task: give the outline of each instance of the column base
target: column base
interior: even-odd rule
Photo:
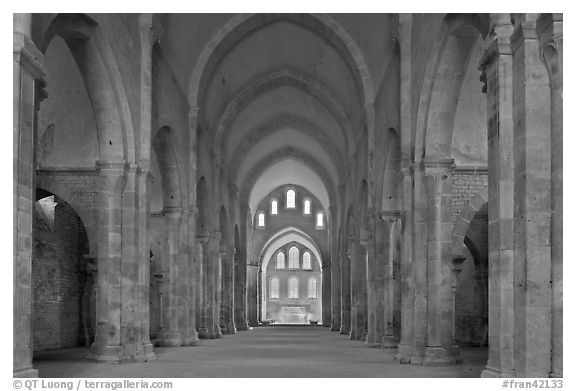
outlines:
[[[199,339],[210,339],[208,330],[206,329],[208,328],[198,328],[197,333]]]
[[[139,357],[138,361],[146,361],[144,362],[152,361],[156,359],[156,355],[154,351],[153,350],[153,345],[149,342],[147,342],[142,344],[142,355],[143,356]]]
[[[238,322],[240,323],[236,325],[236,330],[239,331],[245,331],[249,330],[249,327],[247,323],[245,322]]]
[[[198,333],[194,329],[187,331],[185,336],[182,341],[182,346],[196,346],[199,344],[199,340]]]
[[[381,341],[380,343],[380,347],[382,348],[389,349],[397,348],[398,347],[398,343],[397,339],[393,336],[384,336]]]
[[[157,346],[166,347],[176,347],[182,345],[182,338],[180,332],[175,332],[169,331],[163,332],[161,331],[158,335],[156,342]]]
[[[332,324],[330,330],[331,331],[340,331],[340,325],[334,324]]]
[[[395,357],[401,364],[408,364],[410,363],[410,359],[412,348],[408,345],[404,343],[400,343],[397,347],[397,351]]]
[[[490,367],[486,366],[484,370],[483,370],[481,374],[481,378],[511,378],[516,377],[514,373],[513,372],[505,371],[503,372],[495,368]]]
[[[339,332],[339,334],[344,335],[350,335],[350,329],[345,328],[341,328]]]
[[[375,335],[371,334],[373,333],[368,333],[365,340],[365,343],[367,346],[376,348],[379,347],[379,343],[376,339]]]
[[[229,323],[231,324],[227,324],[222,327],[222,333],[225,334],[235,334],[237,330],[235,324],[233,323]]]
[[[363,332],[357,332],[353,330],[351,330],[349,339],[352,340],[365,341],[367,333]]]
[[[550,378],[563,378],[563,374],[560,374],[555,372],[551,372],[549,375]]]
[[[444,348],[446,347],[427,346],[425,350],[425,355],[423,365],[428,366],[440,366],[460,364],[462,363],[462,359],[459,355],[459,351],[458,347]]]
[[[123,355],[123,350],[122,346],[116,345],[109,345],[100,347],[94,343],[91,348],[91,350],[87,358],[92,361],[103,362],[118,363],[122,361]]]
[[[30,367],[18,369],[13,371],[13,377],[16,378],[37,378],[38,376],[38,370],[33,368],[31,365]]]

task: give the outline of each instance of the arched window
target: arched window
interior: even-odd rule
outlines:
[[[291,189],[287,191],[286,196],[286,208],[295,208],[296,206],[296,202],[295,198],[296,194],[294,190],[292,189]]]
[[[274,198],[271,202],[271,215],[277,215],[278,213],[278,201],[275,199]]]
[[[312,269],[311,262],[311,256],[309,252],[307,250],[303,255],[303,269]]]
[[[299,291],[298,293],[299,286],[299,282],[297,277],[290,277],[289,281],[288,282],[288,294],[289,292],[288,298],[291,299],[298,299],[299,297]]]
[[[317,297],[317,282],[315,278],[310,278],[308,281],[308,298],[312,299],[316,299]]]
[[[265,216],[264,212],[259,212],[258,215],[258,227],[264,227],[265,225]]]
[[[316,215],[316,228],[324,228],[324,215],[322,212],[318,212]]]
[[[293,246],[289,250],[289,268],[294,269],[295,269],[299,268],[299,252],[298,248]]]
[[[306,215],[310,215],[311,213],[311,201],[308,199],[307,198],[304,202],[304,212],[302,212]]]
[[[276,257],[276,269],[284,269],[285,267],[285,256],[283,252],[279,252]]]
[[[278,299],[280,296],[279,290],[280,281],[278,277],[273,277],[270,281],[270,298],[274,299]]]

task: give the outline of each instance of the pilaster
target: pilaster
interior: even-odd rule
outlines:
[[[552,357],[550,377],[563,377],[563,14],[541,14],[537,21],[537,31],[539,42],[541,58],[545,65],[549,76],[551,123],[551,132],[550,136],[551,152],[551,252],[552,308],[551,312],[552,328]]]
[[[390,210],[380,212],[380,220],[382,224],[384,237],[382,256],[383,273],[380,275],[383,277],[382,292],[382,306],[384,310],[382,327],[377,328],[383,331],[383,335],[377,338],[380,347],[387,348],[396,348],[399,342],[394,334],[394,304],[395,300],[394,293],[394,286],[396,277],[394,274],[394,259],[395,227],[400,217],[400,211],[394,210]]]
[[[160,346],[170,347],[181,346],[182,342],[179,320],[180,316],[179,311],[179,276],[181,271],[179,269],[179,229],[183,211],[179,208],[171,208],[163,210],[166,218],[168,239],[167,259],[164,260],[163,271],[163,276],[160,291],[162,305],[161,322],[162,326],[158,338],[157,344]]]
[[[480,63],[480,69],[483,73],[486,83],[488,120],[487,124],[488,134],[488,142],[489,200],[488,204],[489,224],[489,268],[491,272],[489,278],[489,355],[488,361],[482,377],[514,377],[514,302],[513,281],[514,259],[513,249],[514,233],[514,181],[513,94],[513,67],[510,40],[513,29],[509,14],[490,14],[491,30],[485,42],[485,51]]]
[[[34,154],[36,113],[39,108],[41,96],[38,92],[40,86],[44,85],[43,57],[30,38],[31,32],[31,14],[13,14],[13,183],[13,353],[13,377],[37,377],[39,372],[32,366],[32,292],[32,255],[34,243],[33,232],[35,191],[35,159]]]

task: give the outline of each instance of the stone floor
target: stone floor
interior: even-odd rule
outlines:
[[[320,326],[271,326],[258,328],[233,335],[228,335],[218,340],[201,340],[198,347],[156,348],[157,360],[146,363],[110,364],[89,362],[85,358],[88,349],[82,348],[43,352],[35,356],[34,365],[39,371],[40,377],[130,377],[139,378],[162,377],[200,377],[204,378],[221,377],[350,377],[479,377],[487,358],[487,348],[462,348],[464,364],[446,367],[428,367],[398,364],[393,357],[395,350],[374,349],[366,347],[362,342],[349,340],[344,336]]]

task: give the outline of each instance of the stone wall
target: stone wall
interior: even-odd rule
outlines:
[[[86,234],[79,217],[68,205],[56,198],[55,204],[53,195],[36,202],[36,209],[34,239],[34,252],[32,266],[33,294],[33,346],[35,351],[73,347],[78,346],[81,327],[80,302],[81,298],[84,251],[86,244]]]

